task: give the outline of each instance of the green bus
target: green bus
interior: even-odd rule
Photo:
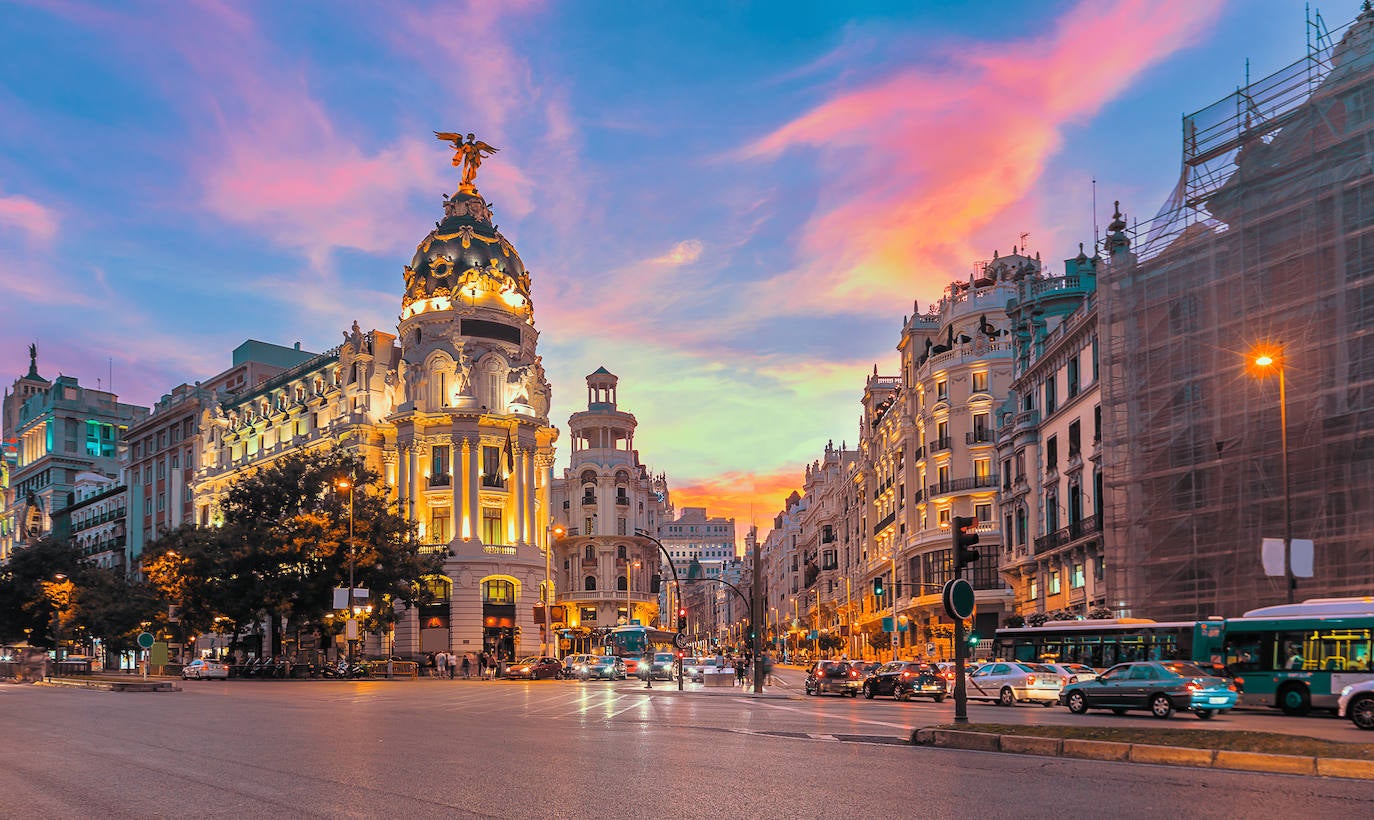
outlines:
[[[1239,618],[1215,619],[1196,623],[1192,659],[1225,663],[1235,674],[1244,678],[1242,701],[1244,705],[1277,707],[1289,715],[1304,715],[1314,708],[1335,710],[1342,687],[1374,678],[1374,597],[1312,600],[1296,604],[1277,605],[1249,611]]]
[[[1119,663],[1148,660],[1176,660],[1192,658],[1196,623],[1192,621],[1163,623],[1142,619],[1051,621],[1039,627],[1004,628],[996,630],[993,642],[993,657],[1008,661],[1077,663],[1104,670]]]

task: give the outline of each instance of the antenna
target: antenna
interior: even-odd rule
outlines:
[[[1026,241],[1030,234],[1027,232],[1021,232],[1019,235],[1021,246],[1022,254],[1026,255],[1027,252]]]

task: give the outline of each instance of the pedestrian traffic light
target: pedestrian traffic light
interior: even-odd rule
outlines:
[[[687,626],[687,608],[680,608],[678,611],[677,630],[680,632],[685,630]]]
[[[873,585],[874,595],[876,597],[882,597],[884,594],[883,576],[879,576],[874,579]]]
[[[977,524],[977,518],[955,516],[951,523],[956,570],[960,569],[977,561],[980,556],[979,551],[970,548],[979,543],[979,537],[976,532],[970,532]]]

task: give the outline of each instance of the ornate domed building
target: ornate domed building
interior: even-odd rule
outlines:
[[[490,649],[503,659],[540,650],[540,637],[533,620],[548,567],[550,488],[557,430],[548,422],[551,390],[538,355],[529,277],[517,251],[495,227],[490,208],[473,183],[475,144],[454,144],[467,167],[459,192],[444,198],[444,217],[420,243],[405,273],[397,334],[352,327],[340,345],[267,380],[218,397],[199,425],[203,456],[193,486],[198,522],[213,522],[218,501],[236,478],[285,454],[309,448],[340,446],[356,451],[381,475],[405,514],[415,522],[427,549],[445,556],[443,576],[429,579],[438,602],[404,612],[389,641],[369,635],[366,649],[410,656],[445,649],[460,654]]]

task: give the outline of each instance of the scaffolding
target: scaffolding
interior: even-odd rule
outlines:
[[[1329,33],[1317,17],[1307,57],[1184,119],[1183,174],[1160,215],[1134,230],[1131,250],[1112,257],[1104,270],[1098,320],[1106,343],[1103,390],[1106,493],[1104,532],[1112,607],[1124,614],[1168,619],[1229,615],[1287,598],[1282,579],[1267,579],[1259,562],[1262,537],[1282,537],[1284,505],[1277,384],[1246,375],[1246,352],[1259,341],[1283,344],[1288,388],[1289,449],[1294,536],[1317,542],[1316,578],[1299,582],[1299,595],[1364,595],[1374,593],[1374,12],[1365,11],[1355,22]]]

